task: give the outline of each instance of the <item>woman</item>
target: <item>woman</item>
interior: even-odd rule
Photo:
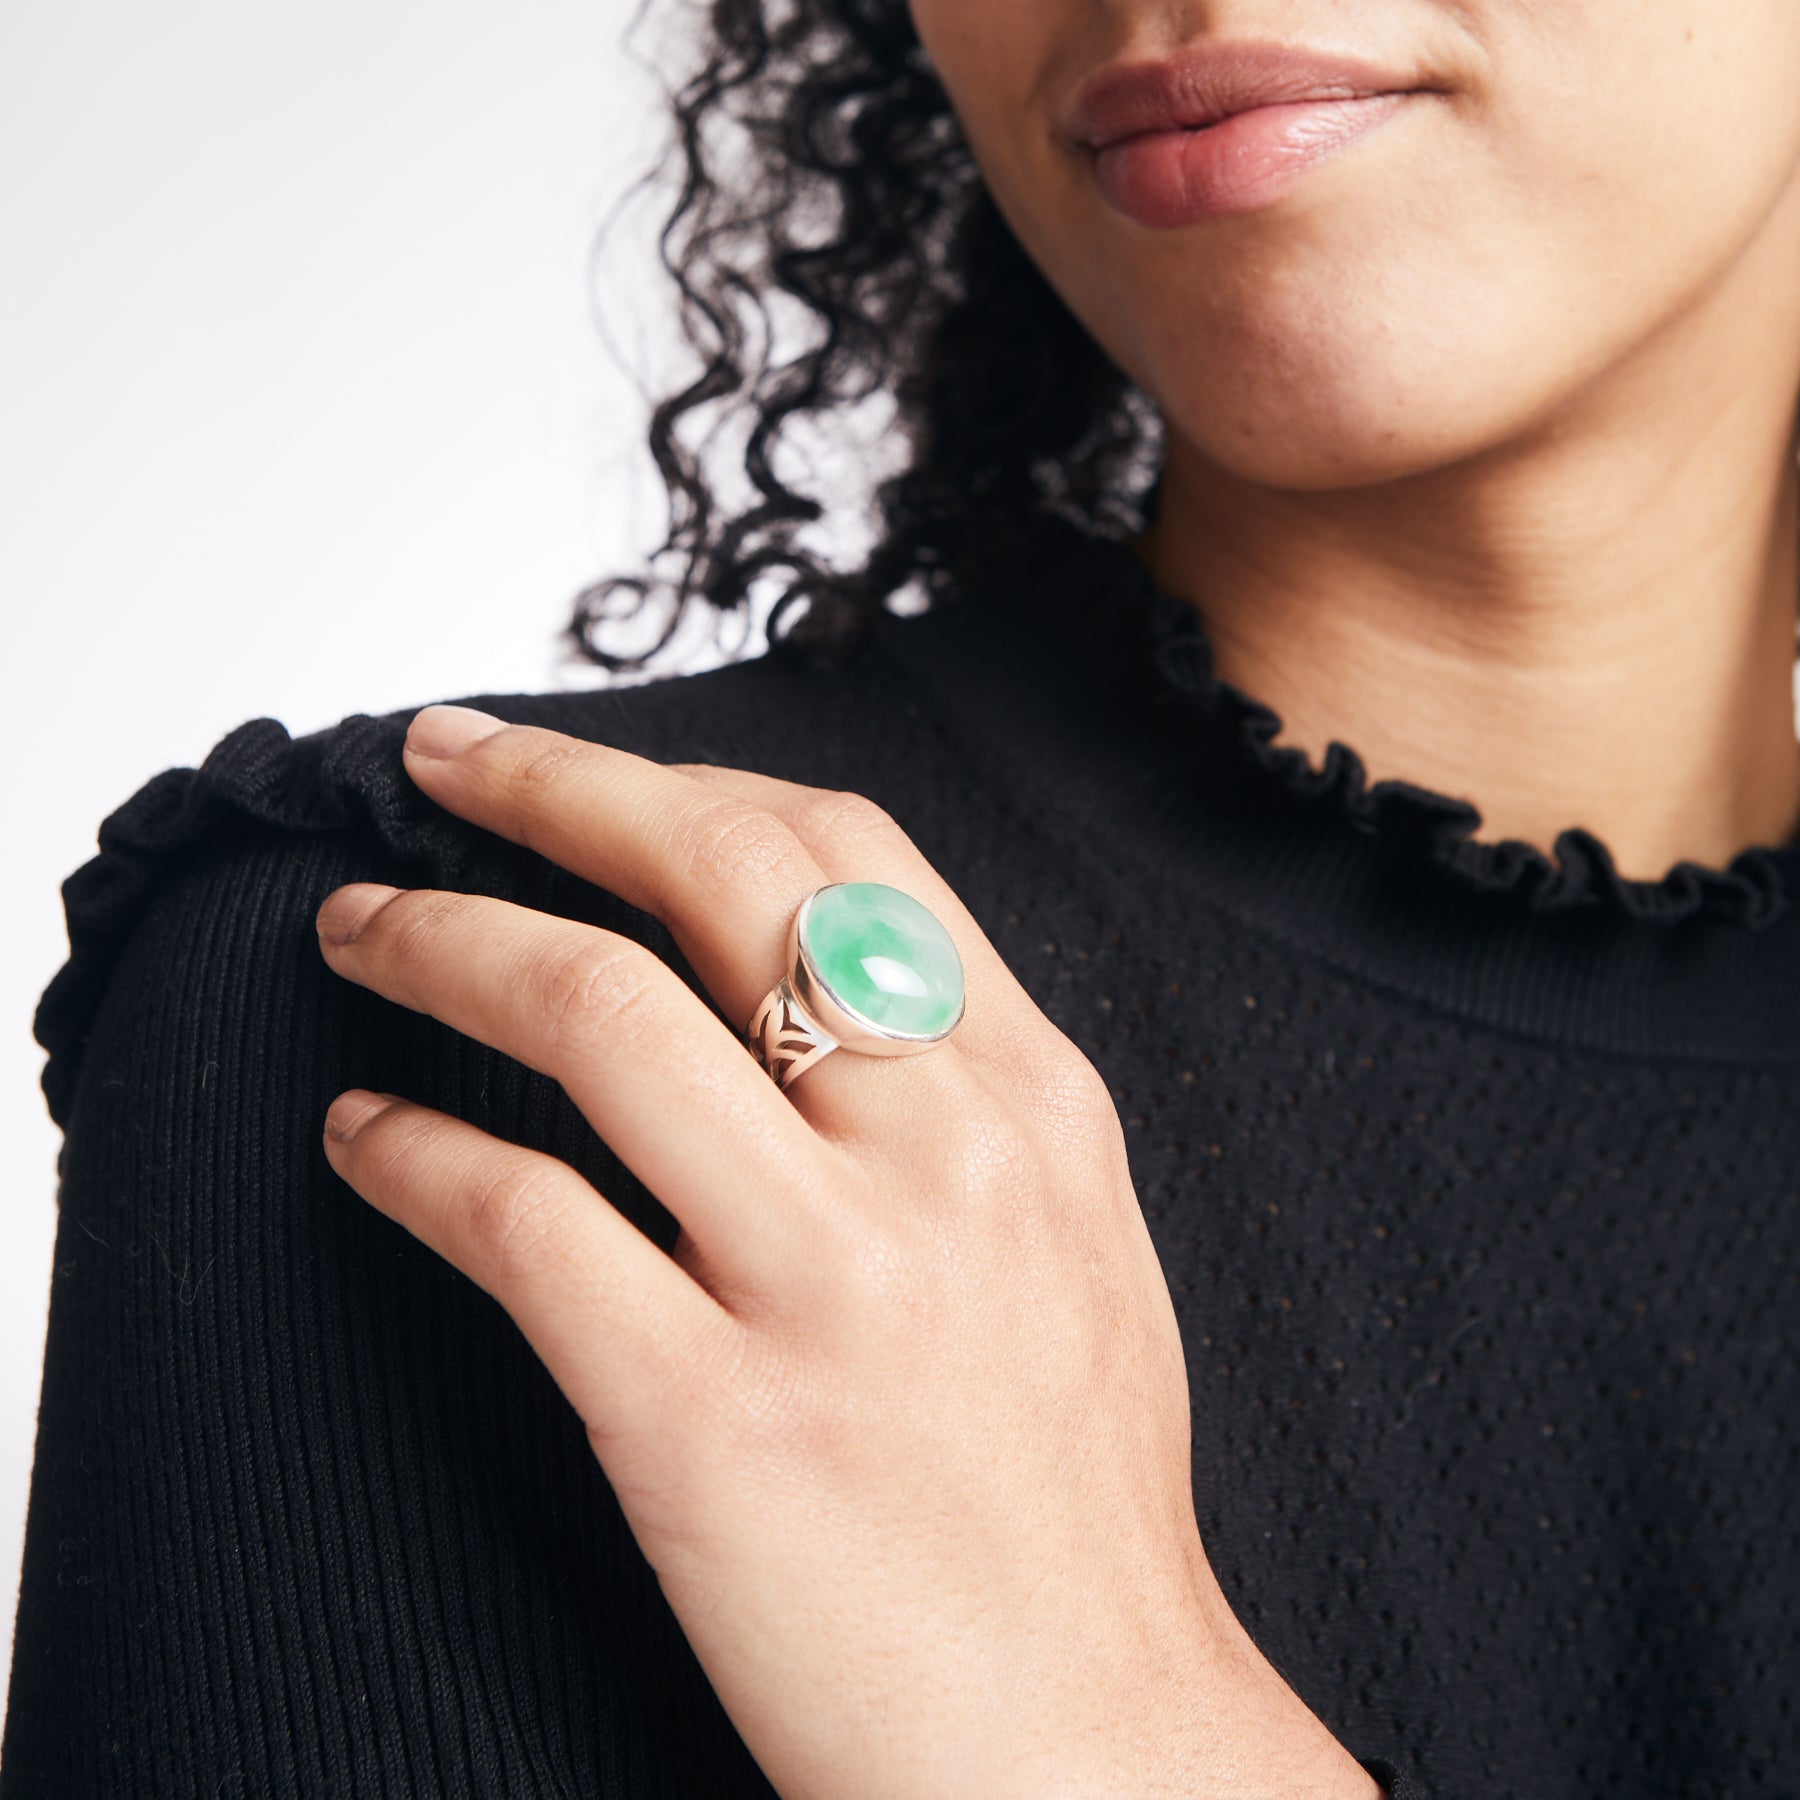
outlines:
[[[1800,15],[1779,0],[1193,7],[1168,0],[817,0],[783,9],[718,0],[705,70],[679,97],[689,179],[671,242],[708,377],[657,417],[682,597],[729,606],[770,581],[788,597],[769,658],[673,682],[348,723],[299,744],[261,720],[115,814],[68,894],[73,954],[39,1015],[65,1148],[58,1261],[4,1771],[10,1794],[1733,1795],[1794,1792],[1800,1547],[1788,1523],[1800,1026],[1800,775],[1792,687],[1800,324]],[[892,392],[909,449],[866,568],[840,574],[805,533],[819,509],[789,450],[796,428]],[[732,395],[751,413],[749,505],[717,502],[697,429]],[[865,1038],[820,1057],[818,964],[863,970]],[[811,310],[814,347],[757,371],[754,303],[779,291]]]

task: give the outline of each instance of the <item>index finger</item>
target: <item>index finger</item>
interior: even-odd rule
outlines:
[[[788,926],[804,898],[829,880],[795,835],[768,811],[626,751],[538,727],[515,726],[463,707],[428,707],[414,718],[406,746],[407,773],[433,799],[463,817],[527,847],[664,922],[701,981],[741,1032],[785,968]]]

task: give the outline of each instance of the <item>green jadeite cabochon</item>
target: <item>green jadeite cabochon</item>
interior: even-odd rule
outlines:
[[[883,1030],[924,1037],[941,1035],[956,1021],[964,1000],[964,974],[957,950],[943,926],[926,907],[898,889],[879,883],[847,883],[825,889],[813,897],[802,928],[802,951],[831,996],[855,1016]]]

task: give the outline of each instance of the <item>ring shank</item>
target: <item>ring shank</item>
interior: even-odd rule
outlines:
[[[790,976],[784,975],[759,1007],[747,1033],[749,1047],[759,1063],[782,1090],[838,1046],[838,1041],[827,1034],[796,997]]]

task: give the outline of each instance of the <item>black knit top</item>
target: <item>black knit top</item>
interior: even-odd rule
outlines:
[[[1342,744],[1315,770],[1264,706],[1216,680],[1197,613],[1153,589],[1128,551],[1058,528],[1013,588],[891,618],[835,673],[780,656],[631,689],[492,699],[488,709],[668,759],[728,763],[878,799],[946,876],[1048,1014],[1110,1081],[1188,1349],[1198,1519],[1212,1565],[1249,1632],[1310,1707],[1397,1795],[1459,1800],[1800,1794],[1800,1550],[1793,1413],[1800,1339],[1800,844],[1632,882],[1588,832],[1565,832],[1555,854],[1476,840],[1473,808],[1402,782],[1374,783]],[[39,1011],[49,1105],[66,1132],[50,1331],[0,1792],[9,1800],[111,1796],[736,1796],[770,1792],[701,1674],[568,1407],[499,1307],[332,1177],[318,1141],[326,1104],[349,1084],[399,1092],[570,1160],[666,1246],[675,1227],[546,1079],[327,972],[311,924],[323,895],[350,878],[475,889],[636,933],[693,977],[653,920],[435,808],[402,773],[403,714],[293,740],[269,719],[244,725],[195,770],[163,773],[102,826],[100,855],[66,884],[72,955]]]

